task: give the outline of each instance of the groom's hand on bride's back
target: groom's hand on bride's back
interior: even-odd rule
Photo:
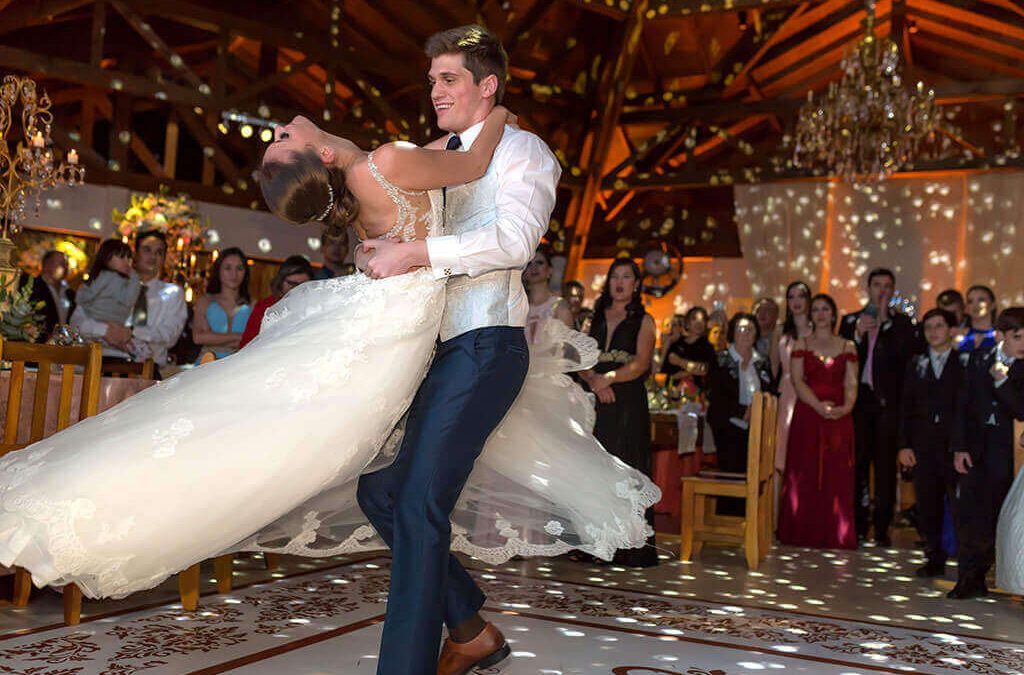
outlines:
[[[365,273],[370,277],[380,279],[404,274],[416,268],[430,265],[425,241],[400,242],[389,240],[368,240],[363,242],[362,246],[364,254],[368,256],[365,265]]]

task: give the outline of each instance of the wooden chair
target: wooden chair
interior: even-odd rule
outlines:
[[[107,377],[138,379],[145,379],[150,380],[154,379],[155,369],[155,363],[151,358],[141,362],[107,361],[104,362],[102,368],[102,376]]]
[[[60,366],[60,385],[56,432],[69,427],[76,366],[82,368],[82,387],[79,411],[79,420],[95,415],[98,411],[102,356],[100,345],[95,343],[84,346],[56,346],[7,341],[0,340],[0,360],[12,362],[2,443],[0,443],[0,456],[23,448],[44,438],[47,407],[51,376],[55,366]],[[37,363],[37,370],[28,443],[19,443],[20,410],[25,381],[26,363]],[[64,589],[64,616],[66,624],[75,625],[80,622],[82,594],[76,584],[68,584]],[[31,590],[31,576],[24,568],[15,568],[14,590],[12,604],[17,607],[26,607]]]
[[[777,413],[777,399],[771,395],[756,393],[751,408],[748,453],[748,468],[746,473],[707,472],[682,478],[682,512],[680,560],[687,561],[699,554],[706,540],[743,545],[748,569],[755,570],[771,546],[774,490],[774,465]],[[746,500],[746,511],[743,517],[719,516],[714,513],[718,497],[742,498]]]

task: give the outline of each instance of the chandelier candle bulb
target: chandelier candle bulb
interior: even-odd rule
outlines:
[[[43,135],[41,131],[37,131],[32,138],[32,147],[40,149],[45,146],[45,140]]]
[[[73,149],[68,151],[67,159],[67,163],[71,165],[78,165],[78,153]]]

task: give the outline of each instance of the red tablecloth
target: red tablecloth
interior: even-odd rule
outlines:
[[[681,477],[694,475],[710,460],[706,459],[699,441],[694,452],[680,455],[678,451],[678,417],[672,412],[651,411],[652,433],[652,478],[662,491],[662,499],[654,507],[655,531],[679,535],[681,524]]]
[[[102,412],[153,384],[155,380],[101,377],[98,411]],[[26,372],[23,387],[20,409],[19,429],[17,443],[27,443],[30,436],[33,401],[36,382],[36,372]],[[60,397],[61,375],[51,373],[48,391],[47,414],[44,426],[44,437],[53,434],[56,430]],[[0,430],[6,424],[6,402],[9,395],[10,371],[2,371],[0,375],[0,388],[3,403],[0,407]],[[72,423],[77,422],[81,398],[82,376],[75,375],[70,419]]]

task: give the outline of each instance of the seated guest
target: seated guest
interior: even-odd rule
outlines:
[[[737,313],[728,324],[728,336],[729,348],[718,353],[707,378],[708,413],[707,418],[713,434],[718,460],[718,468],[724,472],[745,474],[747,469],[747,454],[750,419],[750,406],[757,391],[771,391],[770,361],[755,350],[755,345],[759,336],[759,325],[754,315]],[[719,498],[717,510],[718,514],[739,515],[744,514],[744,500],[736,498]]]
[[[197,300],[193,322],[193,342],[202,348],[200,359],[203,353],[212,352],[216,358],[223,358],[237,351],[251,311],[249,286],[250,274],[247,256],[239,249],[232,247],[223,251],[211,267],[205,295]]]
[[[89,316],[95,320],[128,326],[141,289],[139,278],[132,266],[132,251],[129,245],[118,239],[108,239],[102,243],[90,268],[87,279],[79,291],[77,298],[78,305]],[[129,351],[133,351],[133,345],[129,345]]]
[[[156,378],[161,378],[160,367],[168,364],[168,352],[178,340],[187,320],[187,308],[182,287],[159,279],[164,269],[167,247],[165,235],[156,229],[138,233],[135,244],[134,266],[141,283],[141,288],[128,326],[114,322],[96,320],[79,306],[71,315],[70,322],[83,337],[102,340],[104,357],[129,360],[133,355],[127,351],[129,344],[133,344],[137,353],[146,353],[157,365]]]
[[[65,254],[55,250],[50,250],[43,256],[41,273],[35,277],[30,297],[32,304],[40,302],[44,303],[41,313],[43,320],[37,341],[42,343],[48,341],[57,325],[67,324],[76,304],[75,292],[67,287],[66,279],[68,268],[68,260]],[[24,287],[31,278],[23,274],[18,287]]]
[[[811,335],[798,341],[791,358],[791,376],[798,398],[791,425],[780,504],[778,538],[782,544],[823,548],[856,548],[857,542],[854,513],[854,429],[852,413],[857,399],[858,385],[858,359],[856,345],[834,334],[839,315],[834,301],[829,295],[819,294],[812,299],[810,313],[814,330]]]
[[[953,351],[953,331],[956,326],[956,316],[948,311],[934,307],[925,314],[922,321],[924,335],[928,345],[927,353],[917,356],[908,363],[904,382],[901,415],[899,463],[906,468],[912,467],[918,514],[918,529],[925,541],[926,564],[917,570],[918,577],[931,577],[944,575],[947,556],[942,539],[945,497],[954,502],[955,486],[952,459],[952,439],[959,423],[964,384],[964,367]]]
[[[661,365],[661,372],[677,379],[692,378],[700,390],[704,388],[706,376],[711,364],[715,359],[715,349],[707,339],[706,335],[708,315],[703,307],[695,306],[685,313],[682,336],[670,344],[666,358]]]
[[[976,350],[992,350],[996,345],[996,319],[997,315],[996,298],[992,289],[983,285],[974,285],[967,291],[967,309],[969,328],[957,347],[960,354],[969,354]]]
[[[762,356],[770,356],[773,346],[773,341],[780,313],[779,305],[774,299],[765,297],[758,300],[754,305],[752,311],[757,320],[760,336],[755,347]]]
[[[946,596],[957,599],[987,596],[986,576],[994,561],[996,526],[1001,507],[1014,478],[1014,419],[1024,420],[1024,306],[1006,309],[999,317],[996,325],[1001,341],[991,350],[977,349],[971,353],[966,370],[966,403],[955,447],[954,467],[958,475],[958,498],[956,512],[960,545],[957,584]]]
[[[315,270],[315,280],[323,280],[355,273],[355,265],[346,261],[349,251],[349,241],[346,229],[342,229],[336,234],[330,232],[325,228],[320,238],[321,244],[320,250],[323,260],[323,265]]]
[[[314,269],[306,258],[296,254],[286,259],[271,282],[271,295],[258,302],[253,308],[240,341],[240,348],[244,347],[256,337],[259,333],[263,318],[268,309],[292,289],[312,279],[314,275]]]

